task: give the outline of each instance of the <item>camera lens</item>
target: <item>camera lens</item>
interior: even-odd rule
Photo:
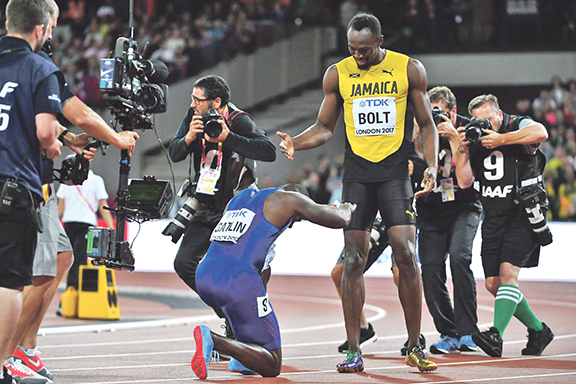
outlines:
[[[204,132],[211,138],[216,138],[221,135],[222,129],[220,122],[216,119],[211,119],[205,122]]]
[[[482,134],[482,132],[480,128],[473,126],[470,127],[465,130],[465,139],[471,143],[474,143],[478,141]]]

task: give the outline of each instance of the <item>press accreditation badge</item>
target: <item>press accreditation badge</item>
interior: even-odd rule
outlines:
[[[360,136],[392,135],[396,133],[396,99],[393,97],[372,97],[368,98],[353,99],[353,103],[352,112],[354,121],[355,135]]]
[[[214,195],[216,191],[216,185],[220,175],[220,169],[202,168],[201,170],[196,189],[196,192],[210,195]]]
[[[453,179],[451,178],[441,179],[441,184],[442,202],[453,201],[455,200],[455,192],[454,188]]]
[[[258,313],[258,317],[263,317],[271,313],[272,309],[268,299],[268,295],[267,295],[263,297],[257,297]]]
[[[240,237],[245,234],[254,219],[255,213],[245,208],[238,210],[233,210],[225,212],[225,213],[213,231],[210,238],[211,241],[217,241],[237,243]]]

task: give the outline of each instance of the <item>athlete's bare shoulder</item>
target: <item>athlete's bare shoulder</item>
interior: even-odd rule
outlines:
[[[326,71],[323,80],[323,85],[324,93],[327,94],[334,93],[338,93],[339,89],[339,81],[338,70],[335,64],[332,64]]]

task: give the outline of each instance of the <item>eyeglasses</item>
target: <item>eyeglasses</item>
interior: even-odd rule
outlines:
[[[211,100],[207,98],[201,99],[193,95],[192,96],[192,101],[196,103],[196,104],[200,104],[199,103],[204,101]]]

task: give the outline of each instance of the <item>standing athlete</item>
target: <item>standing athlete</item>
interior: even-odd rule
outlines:
[[[422,305],[422,286],[415,253],[415,219],[412,207],[413,193],[408,170],[407,148],[404,139],[407,104],[410,104],[420,128],[420,136],[427,165],[422,182],[423,190],[417,193],[416,197],[428,194],[434,186],[437,172],[438,141],[436,128],[433,122],[427,92],[427,77],[425,69],[419,61],[381,47],[383,40],[380,23],[375,16],[360,13],[350,20],[347,31],[348,46],[351,56],[328,68],[323,79],[324,96],[316,123],[294,138],[282,132],[277,133],[282,139],[280,150],[291,160],[295,151],[319,147],[332,137],[338,119],[343,109],[346,134],[346,143],[343,182],[343,199],[359,206],[352,221],[345,229],[345,261],[341,288],[344,316],[349,350],[345,361],[337,365],[338,372],[360,372],[364,367],[359,345],[360,335],[360,318],[365,298],[363,274],[369,248],[370,229],[378,209],[382,216],[399,270],[398,290],[405,317],[409,339],[406,364],[418,367],[420,371],[430,371],[438,368],[427,357],[418,343],[420,333]]]

